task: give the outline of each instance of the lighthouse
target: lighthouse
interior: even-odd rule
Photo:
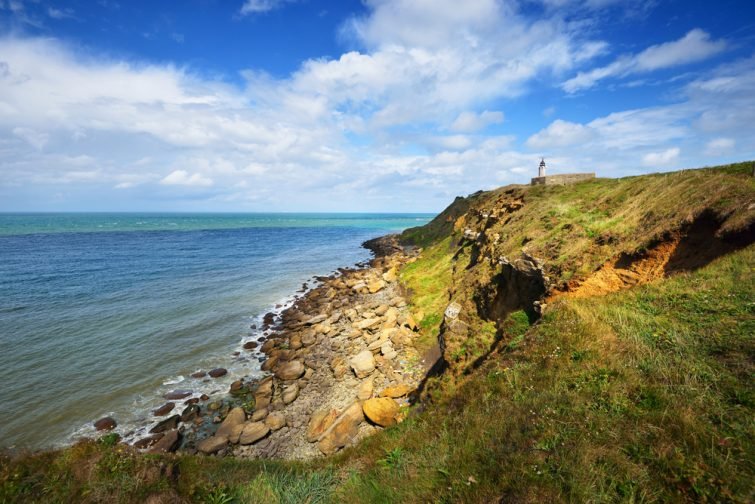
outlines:
[[[541,161],[539,165],[538,176],[539,177],[545,177],[546,175],[546,165],[544,159],[545,158],[541,158]]]

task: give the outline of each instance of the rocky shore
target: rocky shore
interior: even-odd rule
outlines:
[[[403,419],[413,395],[431,363],[424,363],[413,345],[418,327],[409,312],[396,275],[402,265],[415,259],[416,251],[401,248],[394,237],[388,236],[364,243],[376,256],[367,267],[341,269],[332,276],[318,278],[320,284],[308,291],[280,314],[270,313],[264,317],[263,338],[245,342],[244,351],[261,352],[263,377],[247,378],[231,383],[228,396],[218,401],[206,396],[185,400],[181,412],[159,421],[147,436],[134,443],[136,447],[152,453],[180,450],[211,455],[262,458],[307,459],[331,454]],[[174,412],[175,401],[185,398],[179,391],[165,405],[152,413],[158,418]],[[95,426],[103,431],[113,427],[111,419],[101,419]],[[210,377],[222,376],[224,369],[214,369],[208,373]]]

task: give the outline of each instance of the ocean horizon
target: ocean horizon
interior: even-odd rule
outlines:
[[[365,240],[429,222],[432,214],[370,213],[23,212],[5,212],[0,214],[0,375],[0,399],[5,406],[0,416],[0,429],[4,447],[35,449],[66,444],[81,436],[94,435],[92,422],[106,415],[118,420],[117,432],[127,439],[137,439],[155,420],[150,411],[164,404],[163,394],[178,389],[221,397],[234,379],[259,374],[259,354],[241,349],[244,342],[261,337],[260,322],[265,313],[285,309],[305,283],[312,287],[314,278],[370,259],[370,252],[360,246]],[[216,380],[191,378],[191,373],[218,367],[228,368],[228,375]]]

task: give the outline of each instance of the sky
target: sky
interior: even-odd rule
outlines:
[[[237,0],[0,0],[0,211],[353,212],[438,212],[457,196],[514,183],[528,183],[543,156],[550,174],[593,171],[602,177],[619,177],[755,159],[755,4],[749,0]]]

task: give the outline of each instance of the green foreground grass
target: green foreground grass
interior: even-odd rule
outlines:
[[[755,400],[752,387],[755,355],[754,246],[717,260],[700,270],[604,297],[560,300],[537,325],[528,327],[515,315],[505,344],[472,373],[461,378],[441,377],[432,387],[432,401],[412,413],[407,420],[326,461],[305,464],[260,462],[187,456],[145,456],[109,442],[88,442],[60,451],[0,461],[0,502],[143,502],[150,498],[155,502],[495,502],[752,502],[755,497]]]

